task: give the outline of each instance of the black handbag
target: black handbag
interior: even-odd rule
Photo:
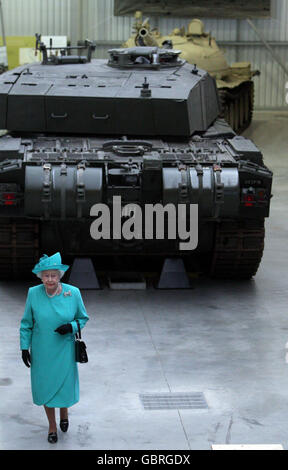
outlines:
[[[86,348],[86,344],[81,339],[81,332],[80,325],[78,320],[76,320],[76,321],[78,328],[78,335],[76,332],[75,337],[75,358],[76,362],[83,363],[87,363],[88,361],[88,357]]]

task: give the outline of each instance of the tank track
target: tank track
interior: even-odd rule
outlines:
[[[5,280],[28,279],[34,276],[31,272],[32,267],[39,261],[39,226],[38,222],[30,221],[26,219],[8,219],[0,218],[0,279]]]
[[[215,243],[215,247],[210,270],[210,277],[217,279],[249,279],[256,274],[259,265],[263,254],[265,233],[264,220],[254,220],[247,219],[243,220],[226,222],[220,222],[216,228]]]
[[[246,82],[231,90],[226,88],[219,89],[220,107],[221,109],[220,114],[229,124],[237,134],[240,134],[249,127],[252,121],[254,104],[254,85],[253,80],[249,82]]]
[[[219,222],[216,227],[215,240],[215,246],[209,273],[210,277],[217,279],[249,279],[256,274],[259,265],[263,254],[265,233],[264,220],[252,220],[246,219],[244,220]],[[39,261],[39,226],[38,222],[28,221],[24,219],[0,219],[0,280],[7,280],[30,279],[34,276],[31,271],[32,267]]]

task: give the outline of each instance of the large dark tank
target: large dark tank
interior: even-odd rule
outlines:
[[[43,62],[19,67],[0,76],[0,128],[8,130],[0,139],[0,275],[5,279],[29,275],[32,266],[43,253],[51,254],[59,250],[67,263],[75,257],[92,257],[96,271],[109,271],[117,268],[159,272],[166,257],[182,257],[188,271],[207,274],[215,278],[248,279],[256,273],[262,255],[264,243],[264,219],[269,216],[272,174],[264,165],[261,152],[250,140],[236,135],[226,122],[219,118],[219,101],[215,80],[205,71],[192,66],[179,58],[180,51],[146,47],[110,50],[110,60],[91,60],[91,52],[95,46],[89,42],[87,56],[83,55],[80,46],[77,55],[70,55],[71,49],[61,51],[47,50],[38,37],[37,43],[43,54]],[[188,219],[190,204],[198,205],[198,244],[194,250],[180,249],[180,238],[167,238],[167,219],[163,239],[145,237],[144,231],[129,240],[121,236],[97,240],[90,235],[95,213],[90,208],[100,202],[111,208],[111,234],[113,199],[121,195],[122,221],[129,219],[130,202],[144,210],[147,204],[184,205]]]

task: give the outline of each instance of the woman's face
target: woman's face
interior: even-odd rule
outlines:
[[[45,286],[48,290],[52,290],[56,289],[57,286],[60,278],[59,273],[57,270],[47,270],[42,272],[42,281]]]

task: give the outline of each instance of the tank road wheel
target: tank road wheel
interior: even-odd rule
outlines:
[[[235,132],[239,132],[240,126],[240,116],[239,118],[240,110],[240,104],[241,96],[240,96],[235,100],[234,105],[234,127],[237,131]]]
[[[253,114],[254,100],[254,84],[252,81],[246,82],[233,89],[219,89],[220,105],[221,108],[220,113],[220,117],[223,117],[237,134],[241,134],[251,123]]]
[[[234,109],[235,109],[234,101],[230,101],[228,104],[229,110],[229,123],[233,130],[235,131],[235,113]]]
[[[39,223],[25,219],[6,219],[0,218],[0,280],[23,279],[28,279],[34,276],[31,272],[32,267],[39,261]]]
[[[246,119],[245,118],[245,111],[246,95],[242,95],[239,100],[239,126],[240,130],[242,128],[244,124]]]
[[[251,109],[250,111],[251,105],[251,97],[248,92],[247,94],[246,92],[245,97],[245,122],[249,121],[250,115]]]
[[[245,91],[242,96],[242,102],[244,102],[244,111],[243,109],[244,118],[242,122],[240,122],[239,127],[238,133],[242,133],[243,131],[249,127],[252,121],[254,105],[254,84],[252,81],[246,83],[242,85]]]
[[[256,274],[259,265],[263,254],[265,233],[264,220],[253,220],[245,219],[245,220],[221,222],[217,225],[215,239],[214,252],[211,265],[210,276],[217,279],[249,279]]]
[[[223,118],[228,122],[229,112],[228,114],[228,109],[226,103],[226,95],[225,90],[221,89],[218,90],[220,109],[220,111],[219,116]]]

